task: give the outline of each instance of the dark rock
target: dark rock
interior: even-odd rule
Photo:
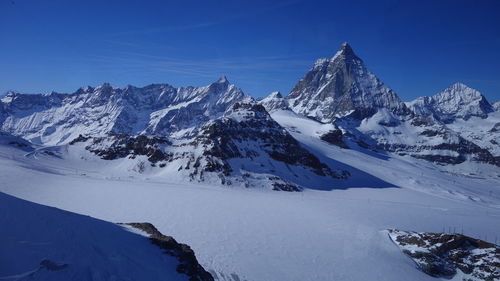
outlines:
[[[405,254],[409,256],[417,263],[421,270],[430,275],[436,277],[452,278],[456,273],[458,269],[470,276],[464,277],[463,281],[468,280],[475,279],[492,281],[500,279],[500,246],[478,239],[473,238],[460,234],[430,233],[421,233],[396,230],[389,230],[389,235],[394,242],[400,247]]]
[[[127,157],[134,158],[139,155],[143,155],[148,156],[148,161],[152,163],[156,163],[160,161],[169,161],[172,157],[172,155],[163,151],[161,147],[163,145],[169,145],[171,144],[167,139],[159,137],[149,137],[144,135],[134,136],[123,134],[117,134],[106,137],[93,138],[91,143],[85,148],[106,160],[112,160]],[[98,145],[105,139],[111,140],[111,144],[105,148]],[[85,137],[79,138],[78,139],[88,141]]]
[[[334,145],[339,146],[339,147],[348,149],[349,148],[345,142],[344,143],[342,131],[339,129],[334,129],[336,130],[332,130],[320,136],[320,139]]]
[[[177,272],[188,275],[190,281],[215,281],[211,274],[204,269],[197,260],[194,252],[188,245],[177,242],[173,237],[164,235],[156,229],[155,225],[145,222],[147,223],[123,223],[125,224],[141,230],[149,234],[149,238],[153,244],[157,246],[164,251],[165,254],[172,256],[178,259],[180,263],[177,267]]]

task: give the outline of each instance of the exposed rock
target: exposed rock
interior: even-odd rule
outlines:
[[[167,161],[171,159],[172,155],[164,151],[164,147],[171,144],[171,142],[164,138],[158,137],[149,137],[144,135],[134,136],[123,134],[117,134],[106,137],[102,137],[92,138],[91,142],[85,148],[106,160],[112,160],[127,157],[134,157],[140,155],[148,156],[148,160],[152,163],[156,163],[160,161]],[[87,142],[90,138],[80,135],[79,137],[70,142],[70,144],[74,144],[78,142]]]
[[[342,130],[341,130],[337,128],[334,130],[332,130],[320,136],[320,139],[334,145],[339,146],[339,147],[348,149],[349,148],[343,139],[343,135]]]
[[[461,279],[465,281],[474,280],[484,280],[491,281],[500,279],[500,246],[460,234],[428,233],[423,232],[419,233],[392,229],[389,232],[389,236],[396,245],[407,255],[412,258],[422,271],[434,277],[438,277],[451,278],[456,275],[458,269],[466,275]]]
[[[179,243],[172,237],[164,235],[156,229],[156,228],[153,224],[145,222],[146,223],[123,223],[125,224],[141,230],[147,233],[151,242],[163,250],[165,250],[165,254],[175,257],[179,260],[180,263],[177,267],[177,272],[188,275],[190,281],[213,281],[214,279],[211,274],[202,267],[197,260],[194,252],[188,245]]]
[[[238,158],[258,159],[265,154],[276,161],[282,162],[288,165],[298,166],[311,171],[319,176],[326,176],[339,179],[345,178],[349,175],[346,171],[336,172],[322,162],[315,156],[301,146],[288,132],[272,119],[263,106],[258,104],[243,104],[237,103],[226,113],[224,118],[215,120],[202,129],[195,140],[194,145],[204,147],[203,159],[211,165],[205,165],[205,170],[210,167],[210,171],[218,170],[228,176],[232,171],[229,167],[228,160]],[[297,190],[289,183],[272,184],[275,189],[286,190]],[[260,164],[264,167],[269,165],[266,161]],[[214,165],[214,158],[220,160]]]

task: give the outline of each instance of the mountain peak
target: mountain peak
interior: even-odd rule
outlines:
[[[418,115],[432,115],[437,119],[446,122],[453,122],[456,118],[460,118],[466,120],[473,116],[484,118],[486,118],[488,114],[494,110],[492,106],[480,92],[462,83],[457,82],[436,95],[417,99],[409,103],[412,110]]]
[[[330,122],[339,116],[350,115],[360,119],[371,115],[381,108],[385,108],[399,115],[405,115],[410,112],[394,91],[382,83],[374,74],[369,71],[363,62],[354,52],[348,43],[343,43],[333,58],[317,60],[311,69],[295,86],[287,97],[289,107],[297,113],[312,117],[323,122]]]
[[[259,102],[268,112],[280,109],[289,109],[287,103],[287,102],[283,97],[279,91],[274,91],[276,92],[273,92],[268,96],[260,101]]]
[[[340,48],[337,52],[332,59],[332,60],[340,56],[342,56],[346,58],[349,57],[357,57],[352,48],[347,42],[345,42],[341,44]]]
[[[269,96],[269,98],[283,98],[281,92],[279,91],[274,91],[276,92],[272,92]]]
[[[453,84],[450,87],[450,88],[458,90],[468,89],[472,89],[472,88],[468,86],[463,83],[459,82],[457,82]]]
[[[446,89],[444,90],[440,93],[437,95],[443,96],[447,96],[451,98],[458,96],[468,99],[473,98],[484,98],[480,92],[460,82],[456,82]]]
[[[224,75],[223,75],[215,82],[217,83],[226,84],[224,83],[229,83],[229,82],[226,76]]]

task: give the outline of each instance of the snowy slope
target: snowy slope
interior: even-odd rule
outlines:
[[[158,280],[189,280],[189,276],[176,272],[180,261],[176,258],[165,254],[145,237],[137,231],[86,216],[79,215],[29,202],[5,194],[0,192],[0,222],[2,226],[0,232],[0,280]]]
[[[339,168],[339,162],[348,165],[352,168],[358,169],[358,173],[352,172],[352,181],[347,184],[351,187],[358,186],[373,186],[374,179],[367,179],[365,174],[359,175],[360,170],[386,182],[386,186],[399,186],[440,195],[485,202],[494,202],[495,198],[491,198],[490,190],[494,186],[500,185],[500,175],[497,167],[483,163],[467,162],[458,165],[438,166],[432,163],[407,156],[401,156],[383,151],[375,151],[361,147],[347,138],[350,149],[345,149],[321,140],[321,135],[332,129],[333,124],[323,124],[314,120],[299,115],[287,110],[273,112],[272,117],[285,128],[304,146],[317,155],[321,155],[320,159],[328,164],[327,159],[335,160]],[[482,187],[477,187],[480,181]]]
[[[330,59],[319,59],[312,68],[295,86],[287,97],[291,109],[298,113],[315,118],[323,122],[330,122],[337,116],[343,116],[351,114],[361,118],[371,115],[377,108],[386,108],[396,113],[405,115],[409,112],[406,106],[399,98],[394,91],[381,82],[373,73],[368,70],[364,63],[354,52],[348,44],[344,43],[336,54]]]
[[[272,115],[281,125],[286,127],[301,144],[318,155],[324,163],[357,167],[343,189],[321,191],[308,189],[300,193],[269,192],[265,190],[232,188],[171,182],[169,178],[130,173],[118,167],[120,162],[105,161],[98,158],[81,161],[80,157],[92,157],[92,152],[66,160],[42,153],[29,153],[12,146],[0,145],[0,190],[18,197],[115,222],[149,221],[156,225],[161,232],[170,234],[192,246],[203,266],[228,280],[269,281],[352,280],[435,280],[417,269],[412,261],[403,255],[382,230],[392,228],[431,232],[439,232],[445,227],[464,227],[464,233],[471,236],[493,239],[500,230],[498,223],[500,200],[499,180],[448,175],[434,170],[433,164],[404,157],[391,157],[354,149],[343,149],[320,140],[318,134],[331,129],[332,124],[322,124],[287,111],[277,112]],[[11,274],[33,269],[29,266]],[[53,259],[58,262],[67,263],[64,259]]]

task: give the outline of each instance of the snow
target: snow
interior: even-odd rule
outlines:
[[[307,189],[300,193],[273,192],[262,189],[247,189],[179,182],[169,177],[151,177],[147,174],[137,174],[116,166],[117,162],[100,160],[74,147],[60,158],[41,153],[34,155],[7,145],[0,145],[0,191],[28,200],[113,222],[150,221],[162,232],[190,245],[205,268],[225,275],[236,274],[240,280],[306,281],[315,280],[435,280],[416,269],[412,261],[405,257],[382,230],[391,228],[438,232],[449,226],[464,227],[464,233],[472,236],[493,237],[500,229],[500,193],[498,181],[457,177],[440,173],[429,164],[404,158],[376,156],[352,149],[341,149],[321,141],[314,133],[327,130],[328,126],[286,111],[277,111],[272,117],[284,127],[295,126],[290,131],[302,144],[307,146],[323,160],[357,168],[344,188],[325,191]],[[2,276],[18,274],[35,268],[40,261],[37,257],[33,263],[7,273],[1,272]],[[69,263],[68,259],[53,258],[58,262]],[[81,157],[88,157],[88,161],[82,161]],[[37,229],[51,230],[41,226]]]
[[[145,237],[129,231],[120,226],[100,220],[24,201],[8,195],[0,193],[0,249],[0,280],[162,280],[188,280],[188,276],[177,273],[176,268],[179,262],[176,258],[164,254]]]

